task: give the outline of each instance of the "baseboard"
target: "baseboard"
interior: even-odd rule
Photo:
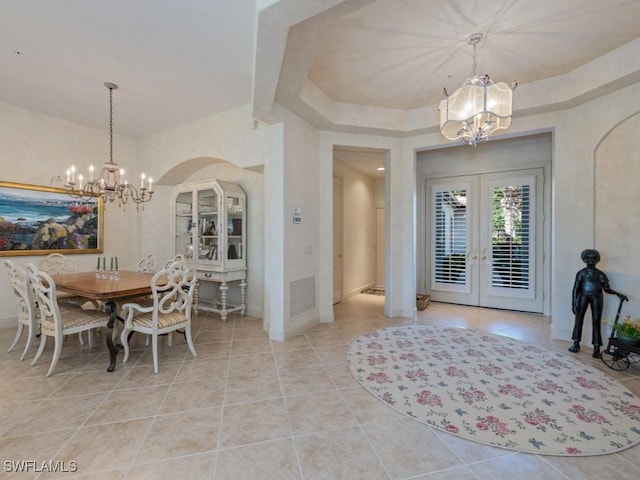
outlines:
[[[372,282],[351,290],[347,292],[344,292],[342,296],[343,300],[344,300],[359,294],[364,290],[368,289],[369,288],[374,288],[374,282]]]
[[[17,317],[10,317],[8,318],[0,318],[0,328],[7,328],[16,327],[18,322]]]
[[[312,327],[320,323],[320,318],[317,312],[317,309],[313,309],[295,318],[290,319],[290,322],[295,324],[292,325],[283,332],[275,332],[269,329],[269,338],[272,340],[283,342],[305,332]]]

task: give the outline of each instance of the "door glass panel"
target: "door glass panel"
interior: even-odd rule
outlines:
[[[467,214],[466,210],[467,200],[467,193],[465,189],[434,192],[434,262],[434,279],[435,283],[454,284],[466,284],[467,280],[466,257],[467,235]]]
[[[530,185],[512,185],[493,187],[492,192],[492,266],[491,278],[492,286],[511,289],[528,289],[530,285],[530,259],[531,255],[530,220]]]

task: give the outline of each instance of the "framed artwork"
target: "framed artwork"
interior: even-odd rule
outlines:
[[[65,189],[0,181],[0,256],[35,255],[47,255],[51,253],[73,254],[96,253],[103,253],[103,229],[104,217],[103,198],[99,196],[81,200],[69,196]]]

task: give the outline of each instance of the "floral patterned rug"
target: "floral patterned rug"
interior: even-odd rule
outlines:
[[[350,370],[359,382],[372,394],[397,410],[435,428],[467,439],[502,448],[545,455],[576,456],[609,454],[640,444],[640,399],[621,384],[605,373],[580,363],[567,355],[505,337],[458,328],[427,326],[404,326],[376,330],[358,338],[348,347],[347,358]]]

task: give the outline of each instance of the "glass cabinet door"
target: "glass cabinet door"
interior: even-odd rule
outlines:
[[[217,192],[213,189],[197,190],[197,202],[198,206],[197,213],[197,226],[198,230],[197,234],[198,242],[197,261],[204,261],[219,262],[221,257],[219,251],[220,246],[219,237],[220,226],[219,221],[219,202]]]
[[[227,196],[226,200],[227,214],[227,237],[228,241],[227,252],[227,260],[233,261],[244,258],[243,244],[242,242],[244,226],[244,198],[233,196]]]
[[[176,200],[175,237],[175,249],[176,253],[183,254],[186,259],[193,259],[193,254],[192,235],[193,223],[192,192],[183,192],[178,195]]]

